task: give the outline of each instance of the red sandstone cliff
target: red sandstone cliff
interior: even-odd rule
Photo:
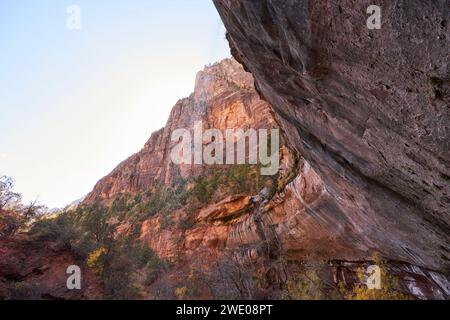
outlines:
[[[404,195],[409,189],[396,190],[404,174],[398,167],[413,153],[404,154],[401,148],[391,149],[392,145],[407,138],[386,139],[399,130],[380,113],[385,106],[379,102],[376,94],[365,87],[369,80],[360,63],[354,64],[340,56],[336,65],[330,62],[326,68],[309,56],[310,52],[294,41],[299,33],[289,33],[299,22],[283,29],[289,39],[280,39],[275,27],[287,9],[262,2],[216,0],[230,33],[233,54],[253,72],[260,92],[272,105],[262,99],[255,89],[253,76],[232,58],[208,67],[197,76],[194,94],[175,104],[165,127],[153,134],[142,150],[126,160],[99,182],[81,205],[89,206],[95,203],[112,206],[117,199],[125,198],[125,215],[111,217],[110,223],[117,226],[117,235],[129,233],[137,225],[139,239],[161,257],[170,259],[175,266],[150,286],[166,285],[171,282],[190,283],[198,292],[194,298],[211,298],[211,290],[193,282],[202,280],[219,291],[226,291],[227,281],[215,274],[223,268],[237,268],[249,277],[258,276],[260,283],[258,295],[244,296],[240,298],[257,298],[274,297],[273,292],[286,283],[290,267],[301,264],[313,254],[317,260],[328,261],[323,278],[328,283],[343,283],[350,286],[357,282],[357,269],[370,264],[373,252],[379,252],[389,261],[388,272],[398,277],[400,290],[419,298],[447,299],[450,295],[450,283],[448,279],[448,236],[445,232],[448,213],[438,208],[445,203],[445,194],[436,202],[432,198],[448,191],[448,183],[439,179],[433,180],[445,166],[445,153],[437,151],[427,164],[430,182],[440,191],[414,202]],[[202,120],[205,129],[252,128],[275,128],[281,123],[294,150],[282,139],[281,164],[278,174],[272,177],[272,192],[265,199],[261,190],[225,189],[215,193],[212,200],[191,207],[185,203],[172,209],[147,213],[155,203],[150,201],[150,207],[140,205],[132,196],[144,196],[144,201],[160,196],[160,189],[168,188],[179,192],[193,189],[198,177],[210,176],[225,168],[202,165],[174,165],[169,156],[172,148],[171,133],[178,128],[192,129],[197,120]],[[87,268],[84,290],[76,293],[65,291],[65,268],[70,264],[84,265],[71,252],[50,241],[33,243],[24,235],[14,239],[0,239],[0,297],[10,297],[19,291],[35,289],[38,298],[61,299],[87,299],[101,297],[103,288],[95,275]],[[141,281],[136,280],[145,298],[160,298]],[[407,143],[420,156],[436,147],[420,148],[419,141]],[[387,140],[383,145],[376,144],[374,130]],[[392,99],[400,99],[393,88],[392,97],[384,101],[393,109]],[[438,110],[443,100],[432,100],[430,104]],[[320,40],[309,39],[316,46],[327,45]],[[299,51],[293,56],[289,46],[298,46]],[[11,287],[15,283],[24,285],[18,291]],[[350,75],[359,73],[359,81],[355,82]],[[399,162],[394,163],[394,152]],[[220,269],[211,268],[220,263]],[[391,173],[388,180],[382,178]]]
[[[332,239],[339,239],[338,243],[351,247],[352,251],[344,250],[335,251],[335,245],[329,247],[329,256],[340,256],[345,259],[366,259],[372,250],[380,251],[384,256],[447,273],[450,269],[450,210],[449,105],[449,62],[448,1],[413,1],[405,2],[377,1],[382,8],[382,30],[369,30],[366,26],[366,10],[370,3],[363,1],[323,1],[295,0],[291,1],[213,0],[227,28],[232,53],[254,76],[260,93],[272,106],[289,141],[298,153],[307,160],[323,182],[322,202],[305,210],[303,219],[318,227],[305,229],[304,241],[325,245]]]
[[[171,140],[171,135],[174,130],[182,128],[192,129],[196,121],[201,120],[205,129],[214,128],[223,132],[227,129],[244,129],[277,128],[278,126],[267,102],[261,100],[254,87],[252,75],[243,70],[242,66],[233,59],[227,59],[206,68],[197,75],[194,93],[190,97],[180,100],[173,108],[165,127],[153,134],[142,150],[123,162],[107,176],[98,182],[94,189],[86,198],[83,204],[88,205],[98,201],[108,203],[125,193],[140,194],[151,192],[157,187],[171,187],[196,176],[209,175],[212,167],[208,165],[174,165],[170,158],[170,153],[174,144]],[[260,240],[251,213],[253,206],[250,198],[253,194],[230,191],[217,199],[217,203],[209,204],[192,212],[182,208],[168,213],[174,222],[169,228],[160,227],[167,215],[159,214],[143,222],[141,230],[141,240],[145,241],[160,256],[172,258],[180,254],[189,256],[203,251],[214,255],[222,249],[248,244],[259,244]],[[297,169],[294,157],[286,146],[282,146],[282,151],[279,181],[285,184]],[[189,218],[194,222],[192,227],[187,230],[180,230],[176,222]],[[134,222],[123,221],[122,231],[129,229]],[[252,228],[241,232],[236,231],[246,225]],[[237,233],[246,239],[236,239]]]
[[[282,150],[282,163],[277,180],[276,193],[261,208],[251,201],[250,194],[229,193],[217,201],[191,212],[185,206],[168,214],[174,223],[169,226],[164,226],[167,215],[158,214],[143,221],[139,238],[149,245],[158,255],[176,260],[182,258],[185,266],[197,264],[204,266],[218,260],[226,252],[235,251],[250,261],[275,260],[282,256],[295,261],[301,261],[311,254],[330,261],[330,272],[334,274],[334,281],[349,282],[356,267],[366,265],[374,252],[381,252],[387,259],[405,261],[392,272],[400,277],[402,290],[421,298],[446,298],[450,293],[447,277],[431,269],[445,273],[445,268],[414,258],[423,247],[436,246],[436,252],[425,252],[424,256],[433,256],[445,249],[446,234],[442,234],[441,224],[428,228],[434,232],[422,236],[436,239],[440,234],[439,242],[422,243],[412,232],[421,232],[430,221],[417,224],[418,217],[425,219],[424,213],[419,211],[374,180],[365,180],[351,167],[361,163],[355,160],[371,156],[370,147],[354,140],[349,132],[342,136],[344,128],[336,122],[334,126],[322,124],[326,116],[325,112],[314,113],[291,107],[289,115],[282,106],[302,99],[290,85],[301,81],[270,68],[269,63],[262,67],[268,75],[273,73],[274,79],[283,78],[283,91],[286,96],[273,99],[274,109],[300,156],[296,156],[285,146]],[[174,186],[187,179],[207,173],[207,166],[189,165],[176,166],[168,159],[171,148],[170,133],[177,128],[192,128],[194,121],[201,119],[206,128],[257,128],[278,126],[269,105],[261,100],[253,87],[253,78],[233,60],[225,60],[199,73],[194,93],[188,98],[179,101],[173,109],[165,128],[153,134],[143,149],[122,163],[109,175],[100,181],[86,199],[84,205],[99,201],[107,203],[124,193],[139,194],[147,192],[156,186]],[[261,271],[264,277],[269,277],[272,284],[279,283],[282,269],[265,267]],[[327,153],[331,147],[341,146],[344,141],[353,145],[346,152]],[[308,132],[299,121],[310,121],[311,130],[321,131],[317,137]],[[256,82],[260,88],[278,85],[276,81],[267,79],[267,83]],[[350,151],[360,154],[351,157],[354,164],[344,161],[343,155],[350,155]],[[192,221],[188,228],[181,228],[179,223],[188,218]],[[120,232],[126,232],[134,222],[124,222]],[[337,141],[319,146],[318,139],[332,139]],[[306,105],[311,106],[321,102],[318,95]],[[394,206],[399,210],[396,214],[386,209]],[[275,67],[279,67],[282,61],[273,61]],[[233,47],[237,59],[244,59],[237,52]],[[373,199],[368,196],[376,192]],[[263,70],[257,70],[256,77]],[[348,122],[345,128],[352,128]],[[312,161],[306,161],[303,154]]]
[[[100,181],[81,204],[86,207],[99,203],[106,206],[107,222],[117,238],[137,228],[136,244],[140,240],[161,257],[169,259],[174,265],[155,282],[166,283],[178,279],[183,285],[196,278],[195,271],[221,291],[230,279],[214,277],[216,272],[237,268],[242,282],[254,277],[260,281],[258,296],[242,294],[241,298],[280,297],[271,294],[287,282],[292,265],[304,265],[309,258],[327,262],[323,279],[350,286],[358,282],[358,269],[372,264],[372,254],[377,251],[388,261],[387,272],[398,277],[400,290],[418,298],[448,299],[450,295],[450,141],[449,0],[376,1],[382,9],[382,28],[370,31],[366,26],[368,1],[332,0],[213,0],[228,31],[227,37],[234,57],[207,67],[197,75],[194,93],[174,105],[166,126],[152,135],[141,151],[131,156]],[[200,119],[205,129],[251,128],[255,129],[281,127],[286,138],[282,142],[280,171],[273,177],[270,195],[264,198],[262,190],[231,189],[215,183],[216,190],[203,190],[214,195],[203,202],[181,203],[178,193],[192,191],[201,177],[209,177],[226,168],[201,165],[175,165],[170,159],[172,131],[182,128],[191,130]],[[65,286],[67,265],[86,265],[67,245],[52,238],[33,237],[32,233],[15,234],[18,230],[13,212],[0,211],[0,298],[91,299],[104,297],[102,281],[90,268],[83,267],[83,290],[69,292]],[[133,278],[146,298],[159,298],[148,293],[151,285]],[[211,298],[211,293],[199,284],[196,298]],[[180,203],[167,208],[160,202],[170,202],[172,197]],[[120,210],[111,210],[118,198],[124,201]],[[260,178],[247,172],[249,180]],[[81,226],[77,237],[85,234]],[[210,270],[220,262],[220,268]]]
[[[156,186],[171,186],[194,176],[198,176],[208,170],[209,166],[193,165],[174,165],[170,158],[170,152],[176,143],[171,141],[171,133],[177,129],[185,129],[192,130],[196,121],[202,121],[204,130],[211,128],[218,129],[223,132],[227,129],[248,129],[273,128],[277,127],[273,116],[267,102],[261,100],[254,88],[252,75],[244,72],[241,66],[233,59],[227,59],[221,62],[207,67],[197,75],[194,93],[187,98],[179,100],[172,110],[165,127],[153,133],[143,149],[123,162],[107,176],[99,181],[92,192],[85,198],[84,203],[91,203],[97,200],[103,201],[114,198],[121,194],[128,193],[134,194],[147,192]]]

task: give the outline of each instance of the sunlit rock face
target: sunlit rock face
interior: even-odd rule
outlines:
[[[233,59],[226,59],[218,63],[207,67],[197,74],[194,93],[190,97],[179,100],[172,110],[165,127],[153,134],[145,145],[143,149],[123,162],[107,176],[98,182],[94,189],[87,197],[84,203],[88,204],[98,200],[107,202],[121,194],[128,193],[134,194],[146,192],[156,186],[172,186],[191,177],[200,175],[211,168],[205,165],[186,164],[176,165],[172,162],[170,154],[177,142],[172,142],[171,135],[176,129],[184,129],[193,130],[195,122],[202,121],[203,129],[219,129],[225,137],[225,129],[269,129],[278,127],[268,103],[260,99],[254,87],[254,81],[252,75],[244,71],[241,65]]]
[[[334,257],[356,255],[363,260],[373,251],[379,251],[386,257],[445,272],[450,271],[450,199],[449,122],[450,81],[448,52],[450,48],[449,17],[449,1],[377,1],[382,9],[382,26],[380,30],[369,30],[366,26],[368,1],[327,1],[213,0],[226,26],[232,53],[254,76],[258,90],[271,105],[292,146],[305,158],[323,182],[310,196],[320,194],[327,200],[305,209],[300,224],[308,221],[308,229],[312,224],[317,243],[334,239],[342,240],[342,250],[335,248]],[[302,236],[307,243],[313,239],[306,234]],[[301,191],[290,188],[293,195]]]
[[[171,134],[178,129],[187,129],[192,131],[195,122],[201,120],[205,130],[211,128],[218,129],[223,132],[228,129],[256,130],[278,128],[279,126],[268,103],[261,99],[254,86],[254,80],[251,74],[245,71],[241,65],[233,59],[226,59],[199,72],[196,78],[194,91],[190,97],[181,100],[173,107],[165,127],[153,134],[142,150],[123,162],[107,176],[98,182],[94,189],[86,198],[83,205],[101,202],[107,205],[121,194],[144,194],[156,187],[173,187],[193,177],[210,174],[212,167],[206,164],[178,165],[171,162],[170,153],[175,144],[171,139]],[[164,216],[157,215],[144,221],[140,231],[140,240],[149,245],[159,256],[173,259],[182,256],[190,256],[203,252],[215,259],[221,250],[238,247],[249,243],[258,244],[263,241],[256,232],[256,227],[253,216],[254,204],[251,200],[252,194],[243,194],[231,191],[219,201],[207,205],[194,212],[188,214],[184,208],[169,213],[173,222],[169,227],[164,227]],[[292,153],[281,137],[280,176],[295,175],[296,164]],[[192,215],[193,224],[186,230],[180,230],[179,223],[189,215]],[[117,232],[127,232],[130,226],[124,223]],[[237,231],[244,224],[251,228]]]

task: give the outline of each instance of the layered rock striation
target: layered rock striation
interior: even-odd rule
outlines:
[[[382,8],[382,26],[380,30],[371,30],[366,27],[368,1],[289,1],[213,0],[226,27],[232,53],[253,75],[259,92],[271,105],[292,146],[311,166],[323,182],[321,194],[327,201],[305,210],[304,219],[320,228],[320,233],[308,232],[303,236],[306,243],[313,240],[319,246],[333,239],[352,250],[336,250],[338,246],[330,246],[329,256],[341,259],[367,259],[371,252],[378,251],[389,258],[448,273],[450,269],[450,207],[449,66],[449,1],[379,1],[378,5]]]
[[[208,67],[198,74],[194,93],[176,104],[171,113],[166,127],[154,133],[141,151],[126,160],[98,183],[82,204],[88,205],[98,202],[108,204],[124,194],[144,194],[158,187],[174,187],[198,177],[210,175],[217,168],[206,165],[174,165],[169,156],[174,145],[170,136],[175,129],[185,128],[192,131],[195,122],[201,120],[205,128],[227,129],[274,128],[281,122],[295,153],[284,140],[281,150],[281,164],[274,193],[262,203],[260,194],[239,193],[232,190],[216,201],[191,210],[185,206],[144,219],[138,237],[160,256],[176,261],[182,259],[185,266],[211,266],[229,252],[238,252],[243,259],[269,266],[271,261],[287,260],[300,262],[313,254],[317,259],[330,261],[329,273],[337,284],[341,282],[350,285],[356,281],[355,269],[368,265],[374,252],[379,252],[394,265],[392,271],[400,276],[401,290],[419,298],[447,298],[450,292],[446,275],[446,253],[448,235],[443,224],[433,220],[437,213],[418,206],[377,179],[357,171],[383,165],[388,169],[388,162],[378,163],[373,155],[375,151],[366,138],[351,135],[356,125],[366,137],[376,128],[369,125],[373,120],[358,124],[359,114],[347,121],[326,114],[326,108],[320,106],[322,95],[317,91],[312,94],[311,102],[307,102],[291,83],[324,81],[296,77],[287,73],[289,68],[278,73],[284,61],[271,61],[276,68],[271,70],[267,65],[261,66],[264,70],[255,70],[268,77],[262,83],[256,78],[257,87],[264,97],[273,103],[273,107],[261,99],[254,86],[254,79],[232,58]],[[279,278],[284,270],[269,268],[261,271],[265,278],[271,272],[271,277]],[[230,32],[229,37],[234,54],[242,62],[247,62],[238,50]],[[354,105],[339,113],[347,118],[351,109],[358,113],[357,98],[353,95]],[[134,221],[122,221],[118,232],[128,232],[133,225]],[[243,2],[230,10],[252,4]],[[273,286],[286,280],[271,280]],[[309,108],[322,108],[314,114]],[[286,76],[283,85],[276,83]],[[285,95],[275,92],[279,88]],[[431,248],[438,251],[423,252]],[[359,89],[359,99],[364,91]]]

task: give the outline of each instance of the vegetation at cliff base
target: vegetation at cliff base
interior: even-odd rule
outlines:
[[[387,262],[383,260],[379,253],[375,253],[372,258],[372,264],[378,266],[380,271],[381,281],[381,288],[377,289],[369,288],[366,283],[367,275],[363,268],[359,268],[357,271],[357,275],[359,282],[348,288],[341,282],[339,285],[341,291],[346,300],[411,300],[413,297],[402,292],[399,289],[398,279],[389,273]]]
[[[151,282],[161,273],[167,270],[170,266],[169,262],[159,258],[148,246],[140,241],[134,233],[117,234],[117,224],[111,221],[111,209],[97,205],[87,207],[80,207],[73,211],[65,212],[53,219],[47,219],[37,222],[30,231],[30,235],[37,241],[48,240],[54,241],[76,253],[81,261],[85,263],[93,273],[100,277],[104,285],[106,293],[106,298],[115,299],[132,299],[143,298],[145,293],[141,292],[138,287],[139,282]],[[144,278],[139,276],[145,274]]]

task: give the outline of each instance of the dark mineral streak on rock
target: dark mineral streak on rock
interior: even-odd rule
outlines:
[[[382,9],[382,30],[369,30],[366,26],[368,1],[262,0],[213,0],[226,26],[232,54],[255,78],[257,91],[270,102],[292,145],[313,167],[323,180],[326,188],[332,198],[326,206],[316,208],[311,214],[318,221],[325,222],[330,234],[350,242],[368,255],[371,250],[378,250],[388,258],[407,262],[448,273],[450,269],[450,217],[449,210],[450,202],[449,69],[450,35],[448,26],[450,1],[377,1]]]

